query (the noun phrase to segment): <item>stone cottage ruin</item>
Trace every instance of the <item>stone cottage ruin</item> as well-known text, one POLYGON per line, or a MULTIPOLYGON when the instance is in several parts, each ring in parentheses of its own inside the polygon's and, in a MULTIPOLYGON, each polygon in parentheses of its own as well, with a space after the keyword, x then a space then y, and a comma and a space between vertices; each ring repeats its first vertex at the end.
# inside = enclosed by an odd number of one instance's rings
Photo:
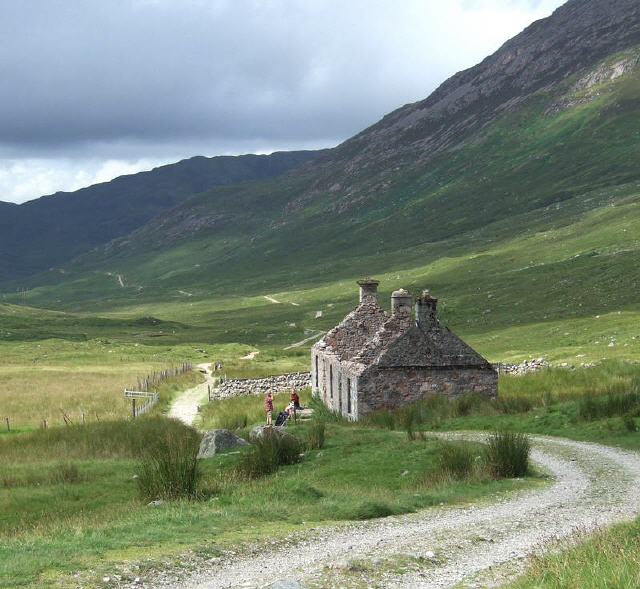
POLYGON ((414 301, 412 295, 403 288, 392 293, 390 315, 379 306, 377 294, 378 280, 367 279, 358 282, 360 289, 360 303, 342 322, 326 334, 324 338, 313 346, 311 354, 311 372, 313 393, 324 401, 327 406, 352 419, 357 419, 376 409, 394 409, 430 395, 441 394, 454 397, 467 393, 477 393, 493 397, 497 395, 497 373, 489 362, 439 322, 436 312, 437 300, 425 290, 415 302, 415 317, 413 313, 414 301))

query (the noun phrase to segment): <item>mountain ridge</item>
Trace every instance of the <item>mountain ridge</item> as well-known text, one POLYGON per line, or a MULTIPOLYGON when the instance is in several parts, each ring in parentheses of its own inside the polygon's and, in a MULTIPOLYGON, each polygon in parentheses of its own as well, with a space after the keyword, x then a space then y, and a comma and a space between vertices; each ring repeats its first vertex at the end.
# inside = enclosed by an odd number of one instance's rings
POLYGON ((198 156, 135 174, 126 175, 72 192, 60 192, 35 199, 19 205, 5 203, 1 204, 4 215, 0 220, 0 281, 28 276, 58 264, 69 261, 77 255, 134 230, 165 210, 171 209, 191 195, 216 186, 269 177, 280 174, 319 155, 323 151, 300 151, 296 152, 276 152, 270 155, 219 156, 212 158, 198 156))

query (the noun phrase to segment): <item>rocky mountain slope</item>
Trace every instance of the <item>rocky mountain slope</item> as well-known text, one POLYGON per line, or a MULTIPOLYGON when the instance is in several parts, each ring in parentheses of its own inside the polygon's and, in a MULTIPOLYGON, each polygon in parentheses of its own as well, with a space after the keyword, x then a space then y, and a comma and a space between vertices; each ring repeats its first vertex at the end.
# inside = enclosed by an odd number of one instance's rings
POLYGON ((163 211, 173 208, 191 195, 218 186, 276 176, 318 155, 314 152, 283 152, 267 156, 251 155, 235 157, 196 157, 141 173, 119 177, 110 182, 100 184, 70 193, 61 192, 25 203, 19 206, 0 202, 0 281, 21 278, 67 261, 79 254, 138 228, 163 211))

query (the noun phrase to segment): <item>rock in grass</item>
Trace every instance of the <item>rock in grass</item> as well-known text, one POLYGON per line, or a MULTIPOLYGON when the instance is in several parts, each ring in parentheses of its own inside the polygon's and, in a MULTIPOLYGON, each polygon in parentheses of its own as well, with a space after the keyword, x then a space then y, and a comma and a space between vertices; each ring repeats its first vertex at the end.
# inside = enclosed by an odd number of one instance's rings
POLYGON ((289 436, 284 430, 283 426, 257 426, 252 429, 249 435, 249 439, 254 442, 261 440, 270 435, 276 435, 280 437, 289 436))
POLYGON ((247 442, 230 431, 222 429, 207 431, 202 439, 197 457, 200 459, 209 458, 215 455, 235 448, 241 446, 247 445, 247 442))

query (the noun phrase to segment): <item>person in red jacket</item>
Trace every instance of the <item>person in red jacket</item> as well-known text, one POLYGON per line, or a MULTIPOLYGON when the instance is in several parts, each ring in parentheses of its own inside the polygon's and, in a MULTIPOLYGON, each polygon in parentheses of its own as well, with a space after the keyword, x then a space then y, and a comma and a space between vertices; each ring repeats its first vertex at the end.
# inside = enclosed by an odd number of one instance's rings
POLYGON ((290 396, 290 402, 294 404, 293 405, 294 409, 297 410, 301 409, 300 402, 300 398, 296 390, 292 388, 290 396))
POLYGON ((273 395, 270 391, 266 396, 264 402, 264 408, 266 415, 266 422, 268 426, 272 425, 273 401, 273 395))

